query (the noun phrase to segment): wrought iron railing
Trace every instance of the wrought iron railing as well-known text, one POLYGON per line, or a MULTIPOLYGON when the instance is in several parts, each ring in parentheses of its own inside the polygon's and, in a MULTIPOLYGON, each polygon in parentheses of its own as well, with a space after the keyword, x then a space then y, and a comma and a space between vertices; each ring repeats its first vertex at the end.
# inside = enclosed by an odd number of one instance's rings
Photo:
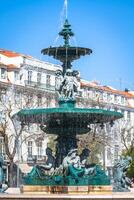
POLYGON ((55 86, 48 84, 46 84, 38 82, 31 81, 25 80, 25 86, 28 86, 40 89, 42 89, 51 91, 55 91, 55 86))
POLYGON ((3 159, 5 162, 9 160, 8 156, 4 153, 0 153, 0 155, 3 159))
POLYGON ((27 163, 30 164, 36 164, 34 163, 39 164, 44 164, 46 161, 46 156, 30 155, 27 157, 27 163))

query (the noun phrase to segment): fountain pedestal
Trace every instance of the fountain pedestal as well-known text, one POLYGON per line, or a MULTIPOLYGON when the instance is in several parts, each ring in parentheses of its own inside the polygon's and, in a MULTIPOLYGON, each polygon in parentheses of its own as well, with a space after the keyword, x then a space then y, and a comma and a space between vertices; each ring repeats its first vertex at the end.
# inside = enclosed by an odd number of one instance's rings
POLYGON ((20 188, 21 193, 28 194, 35 194, 33 193, 38 194, 112 194, 112 186, 89 186, 91 185, 87 186, 39 186, 41 185, 33 186, 27 186, 25 185, 20 188))

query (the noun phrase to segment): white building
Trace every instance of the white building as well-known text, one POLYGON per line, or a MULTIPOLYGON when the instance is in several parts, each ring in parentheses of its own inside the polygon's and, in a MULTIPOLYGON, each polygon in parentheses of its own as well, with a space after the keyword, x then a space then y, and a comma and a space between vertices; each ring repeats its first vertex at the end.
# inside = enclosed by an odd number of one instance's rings
MULTIPOLYGON (((55 91, 55 72, 57 69, 61 69, 61 66, 41 61, 30 56, 28 56, 14 52, 0 49, 0 91, 1 95, 8 97, 12 96, 13 108, 13 113, 15 113, 21 109, 27 107, 33 108, 40 107, 55 107, 57 104, 57 95, 55 91)), ((105 109, 115 110, 124 113, 124 121, 134 126, 134 93, 127 91, 120 91, 108 86, 102 86, 94 82, 89 82, 81 79, 81 87, 79 91, 79 95, 77 97, 77 106, 82 107, 101 107, 105 109)), ((49 142, 47 136, 40 130, 39 126, 34 124, 26 127, 24 132, 19 140, 19 155, 16 155, 15 161, 17 162, 19 158, 19 163, 20 167, 22 161, 24 169, 27 171, 27 163, 33 164, 36 157, 37 162, 44 162, 45 158, 45 151, 46 147, 49 142)), ((105 165, 111 167, 114 163, 118 156, 118 152, 120 152, 122 148, 121 141, 116 127, 116 130, 113 127, 110 131, 113 138, 113 142, 112 147, 105 147, 105 165), (111 152, 112 160, 109 154, 109 152, 111 152)), ((1 144, 0 149, 0 153, 5 155, 3 143, 3 139, 1 136, 0 141, 1 144)), ((115 126, 118 126, 118 130, 120 129, 118 122, 115 126)), ((2 106, 1 108, 1 114, 2 112, 2 106)))
POLYGON ((110 145, 104 147, 104 151, 102 153, 102 162, 104 162, 104 166, 107 168, 111 168, 117 161, 120 157, 124 148, 124 142, 129 146, 129 144, 134 138, 134 94, 132 91, 128 91, 127 89, 124 91, 120 91, 113 88, 109 86, 104 86, 100 85, 96 82, 92 82, 84 81, 84 79, 81 83, 81 97, 84 97, 84 101, 87 103, 83 106, 88 106, 99 108, 108 109, 108 110, 121 112, 124 116, 123 118, 118 120, 114 123, 113 127, 111 127, 107 125, 104 127, 104 134, 111 136, 110 145), (124 136, 125 141, 123 141, 122 142, 123 137, 121 136, 124 136))

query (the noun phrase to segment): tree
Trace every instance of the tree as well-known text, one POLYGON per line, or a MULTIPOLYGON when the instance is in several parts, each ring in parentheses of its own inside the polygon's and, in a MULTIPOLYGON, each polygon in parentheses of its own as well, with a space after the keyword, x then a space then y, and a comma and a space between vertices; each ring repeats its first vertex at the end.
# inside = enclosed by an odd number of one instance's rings
POLYGON ((13 186, 13 175, 14 159, 17 151, 17 147, 19 138, 22 133, 23 129, 23 125, 18 122, 19 123, 16 123, 12 116, 13 116, 15 110, 17 111, 15 108, 15 102, 13 98, 13 91, 11 87, 9 90, 5 89, 1 90, 0 99, 0 112, 1 116, 0 123, 0 134, 3 138, 5 150, 5 152, 8 158, 9 162, 9 182, 10 186, 13 186))
MULTIPOLYGON (((92 164, 93 162, 98 163, 100 159, 101 156, 102 158, 103 166, 104 170, 106 166, 106 159, 105 155, 106 147, 111 147, 112 149, 112 135, 110 135, 111 129, 111 125, 107 124, 99 124, 101 125, 96 124, 94 125, 92 125, 91 130, 89 133, 84 135, 78 136, 79 141, 78 146, 80 153, 83 148, 87 148, 91 150, 89 162, 90 161, 92 164)), ((103 102, 102 93, 103 92, 99 92, 97 93, 95 98, 92 98, 90 97, 86 99, 78 98, 78 99, 77 103, 79 107, 94 108, 107 109, 111 109, 112 105, 108 103, 103 102)))
POLYGON ((127 173, 130 178, 134 178, 134 126, 128 121, 123 120, 121 124, 120 130, 120 134, 123 147, 122 155, 125 156, 130 156, 132 158, 132 162, 129 169, 127 173))
POLYGON ((124 150, 122 154, 124 156, 130 156, 132 158, 132 162, 127 172, 127 174, 130 178, 134 178, 134 147, 127 150, 124 150))
MULTIPOLYGON (((105 133, 105 129, 101 129, 103 128, 99 126, 101 125, 96 124, 98 125, 92 125, 91 131, 88 133, 84 135, 78 136, 78 148, 80 153, 84 148, 88 148, 91 152, 90 153, 89 162, 92 163, 99 163, 99 158, 101 153, 103 156, 104 151, 106 146, 110 146, 111 144, 111 139, 110 135, 105 133)), ((105 162, 103 157, 103 166, 105 169, 105 162)))
POLYGON ((22 135, 23 137, 22 141, 24 141, 30 136, 27 136, 26 129, 24 134, 24 127, 25 125, 20 122, 16 119, 15 114, 23 108, 32 107, 30 106, 34 107, 37 106, 37 102, 33 101, 32 97, 33 93, 22 91, 19 90, 14 87, 16 86, 10 86, 5 88, 1 88, 0 99, 0 134, 3 139, 5 149, 5 153, 8 158, 9 166, 9 185, 12 187, 14 184, 13 176, 14 166, 14 162, 18 162, 19 158, 20 138, 22 135))
POLYGON ((133 150, 134 146, 134 125, 132 125, 129 121, 125 120, 122 120, 122 123, 120 123, 120 133, 121 141, 123 146, 123 150, 124 149, 130 153, 131 154, 133 150))

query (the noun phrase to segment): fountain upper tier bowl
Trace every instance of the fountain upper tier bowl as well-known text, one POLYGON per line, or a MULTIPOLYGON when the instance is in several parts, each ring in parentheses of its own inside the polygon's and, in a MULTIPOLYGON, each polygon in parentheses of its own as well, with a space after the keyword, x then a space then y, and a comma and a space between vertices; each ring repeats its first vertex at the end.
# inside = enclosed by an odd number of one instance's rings
POLYGON ((62 46, 58 47, 51 47, 43 49, 41 52, 42 53, 45 55, 53 56, 56 59, 62 61, 60 62, 65 62, 67 61, 71 62, 80 58, 80 56, 90 55, 92 52, 92 50, 88 48, 78 47, 74 47, 66 46, 68 47, 62 46))
POLYGON ((43 125, 45 125, 45 132, 49 134, 63 135, 72 134, 84 134, 90 131, 89 125, 98 123, 103 124, 103 123, 112 122, 117 119, 121 118, 124 116, 122 114, 118 112, 105 110, 101 109, 91 108, 75 108, 75 102, 71 101, 70 102, 60 101, 59 104, 59 108, 48 108, 28 109, 24 109, 19 112, 18 111, 18 116, 19 120, 23 123, 37 123, 43 125))

